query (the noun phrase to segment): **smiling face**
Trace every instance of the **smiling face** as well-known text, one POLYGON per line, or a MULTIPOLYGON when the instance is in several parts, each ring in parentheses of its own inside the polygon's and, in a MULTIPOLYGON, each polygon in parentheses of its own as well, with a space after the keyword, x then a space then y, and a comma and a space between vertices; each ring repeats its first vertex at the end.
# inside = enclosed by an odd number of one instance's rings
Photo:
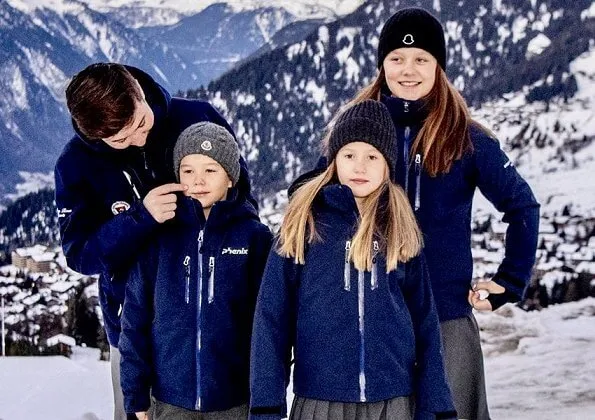
POLYGON ((417 48, 399 48, 390 52, 383 61, 383 66, 387 85, 393 96, 412 101, 417 100, 429 94, 433 87, 436 79, 437 61, 431 54, 424 50, 417 48))
POLYGON ((358 207, 363 199, 378 189, 388 177, 389 172, 387 163, 383 155, 373 146, 364 142, 353 142, 347 144, 340 149, 336 156, 336 161, 337 175, 341 184, 348 186, 352 191, 358 205, 358 207))
POLYGON ((154 122, 154 115, 148 103, 144 99, 140 101, 137 101, 133 118, 132 123, 123 128, 117 133, 112 136, 101 139, 111 147, 119 150, 128 148, 130 146, 143 147, 146 143, 147 137, 149 132, 153 126, 154 122))
POLYGON ((197 154, 186 155, 181 161, 179 171, 180 183, 189 186, 184 194, 200 201, 207 219, 213 205, 217 202, 226 199, 228 188, 232 188, 232 182, 224 168, 215 160, 205 155, 197 154))

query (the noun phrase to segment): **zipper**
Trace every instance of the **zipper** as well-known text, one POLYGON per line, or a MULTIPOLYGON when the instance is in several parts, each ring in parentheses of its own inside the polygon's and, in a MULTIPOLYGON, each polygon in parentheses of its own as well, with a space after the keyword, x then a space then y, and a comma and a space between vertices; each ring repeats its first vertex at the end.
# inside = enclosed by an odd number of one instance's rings
POLYGON ((365 391, 366 387, 365 364, 365 340, 364 335, 365 331, 364 318, 364 278, 364 271, 358 269, 358 315, 360 339, 360 355, 359 366, 360 370, 359 377, 360 402, 365 402, 366 400, 365 391))
POLYGON ((183 262, 183 264, 185 268, 185 301, 187 305, 189 303, 190 293, 190 265, 189 267, 190 257, 186 256, 183 262))
POLYGON ((213 302, 214 298, 214 283, 215 263, 215 259, 212 255, 210 258, 209 256, 209 272, 208 293, 208 302, 209 304, 213 302))
POLYGON ((372 261, 371 282, 371 290, 374 290, 378 288, 377 269, 377 255, 379 252, 379 246, 378 241, 373 241, 373 254, 372 261))
POLYGON ((144 166, 144 168, 147 172, 148 170, 148 163, 146 158, 146 154, 144 148, 141 148, 141 152, 144 166))
POLYGON ((344 270, 344 288, 346 291, 350 291, 350 278, 351 268, 349 259, 350 247, 351 243, 350 241, 346 241, 345 248, 344 270))
POLYGON ((414 205, 414 210, 417 211, 420 207, 420 200, 421 178, 421 156, 420 154, 416 154, 415 159, 415 165, 416 185, 414 205))
POLYGON ((409 171, 410 167, 409 162, 409 153, 410 145, 409 147, 411 129, 407 125, 404 130, 403 154, 405 173, 404 186, 405 192, 408 192, 409 186, 409 171))
POLYGON ((197 376, 196 401, 195 406, 196 410, 201 411, 201 396, 200 392, 201 388, 201 373, 200 362, 201 340, 201 320, 202 298, 202 288, 203 284, 202 279, 202 254, 203 234, 203 230, 200 230, 198 237, 198 277, 199 285, 198 289, 197 332, 197 356, 196 360, 197 376))
POLYGON ((137 199, 141 200, 141 197, 136 186, 132 180, 132 178, 130 174, 126 171, 124 170, 122 171, 125 177, 129 184, 132 188, 133 192, 137 199))
POLYGON ((404 112, 407 113, 409 112, 409 103, 408 101, 404 101, 404 112))

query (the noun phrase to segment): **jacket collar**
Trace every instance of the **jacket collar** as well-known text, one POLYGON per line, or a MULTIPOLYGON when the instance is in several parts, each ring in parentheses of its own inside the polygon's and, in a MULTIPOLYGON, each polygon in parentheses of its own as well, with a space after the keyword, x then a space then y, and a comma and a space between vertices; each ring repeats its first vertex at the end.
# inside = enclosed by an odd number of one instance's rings
POLYGON ((353 193, 349 187, 338 183, 334 183, 326 185, 322 188, 316 197, 313 204, 313 209, 318 212, 334 212, 352 216, 356 220, 359 213, 353 193))
POLYGON ((415 101, 411 101, 396 97, 387 95, 383 93, 380 100, 386 105, 390 112, 394 123, 400 125, 421 125, 428 116, 428 112, 425 100, 421 99, 415 101))
POLYGON ((205 220, 203 209, 201 203, 197 200, 179 193, 177 203, 178 203, 175 220, 180 224, 198 229, 204 229, 208 222, 209 230, 214 229, 218 230, 227 227, 235 221, 241 219, 258 219, 258 215, 254 207, 243 196, 239 194, 235 187, 228 190, 228 195, 227 199, 216 203, 211 210, 208 220, 205 220))

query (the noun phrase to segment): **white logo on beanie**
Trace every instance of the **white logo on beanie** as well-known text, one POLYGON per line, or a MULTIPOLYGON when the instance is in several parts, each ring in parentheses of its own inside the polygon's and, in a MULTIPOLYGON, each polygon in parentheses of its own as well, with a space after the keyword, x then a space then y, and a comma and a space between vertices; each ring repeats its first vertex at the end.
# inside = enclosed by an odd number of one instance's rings
POLYGON ((403 39, 402 42, 407 45, 411 45, 414 43, 414 39, 412 34, 406 34, 403 39))
POLYGON ((206 140, 202 142, 200 146, 202 150, 207 151, 213 150, 212 149, 212 145, 210 141, 208 140, 206 140))

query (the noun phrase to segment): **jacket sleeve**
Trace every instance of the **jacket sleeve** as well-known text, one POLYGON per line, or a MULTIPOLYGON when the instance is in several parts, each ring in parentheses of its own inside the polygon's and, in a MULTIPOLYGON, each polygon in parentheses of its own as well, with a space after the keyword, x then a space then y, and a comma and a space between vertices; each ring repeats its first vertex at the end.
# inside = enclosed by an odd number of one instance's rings
POLYGON ((152 254, 148 253, 140 258, 131 271, 127 282, 126 291, 121 320, 122 328, 118 345, 121 355, 121 385, 124 397, 124 405, 127 413, 133 413, 141 411, 147 411, 150 406, 150 396, 151 380, 153 373, 151 356, 152 352, 151 330, 153 315, 153 306, 154 278, 156 271, 156 264, 157 258, 152 254))
POLYGON ((425 259, 423 253, 407 263, 404 296, 412 319, 416 342, 416 364, 415 379, 416 413, 415 418, 419 420, 429 418, 447 418, 456 417, 456 414, 444 367, 443 352, 438 317, 432 293, 425 259))
POLYGON ((250 419, 282 419, 286 414, 286 389, 288 385, 290 372, 291 352, 295 334, 295 315, 296 283, 299 269, 292 259, 280 256, 273 248, 269 255, 258 297, 253 329, 251 355, 251 371, 250 378, 251 398, 250 419))
POLYGON ((90 275, 112 270, 131 260, 131 252, 139 248, 142 241, 150 235, 158 224, 140 201, 133 204, 129 210, 114 216, 94 194, 84 176, 71 170, 66 170, 64 161, 59 160, 55 168, 56 204, 58 211, 60 232, 63 250, 69 267, 83 274, 90 275))
POLYGON ((497 210, 504 213, 503 221, 508 223, 505 242, 505 256, 492 280, 504 287, 506 291, 506 295, 510 301, 517 301, 522 297, 523 292, 531 277, 531 271, 535 261, 539 224, 539 204, 536 200, 530 187, 517 171, 510 160, 501 149, 497 141, 480 132, 474 134, 474 169, 477 185, 486 198, 494 205, 497 210))

